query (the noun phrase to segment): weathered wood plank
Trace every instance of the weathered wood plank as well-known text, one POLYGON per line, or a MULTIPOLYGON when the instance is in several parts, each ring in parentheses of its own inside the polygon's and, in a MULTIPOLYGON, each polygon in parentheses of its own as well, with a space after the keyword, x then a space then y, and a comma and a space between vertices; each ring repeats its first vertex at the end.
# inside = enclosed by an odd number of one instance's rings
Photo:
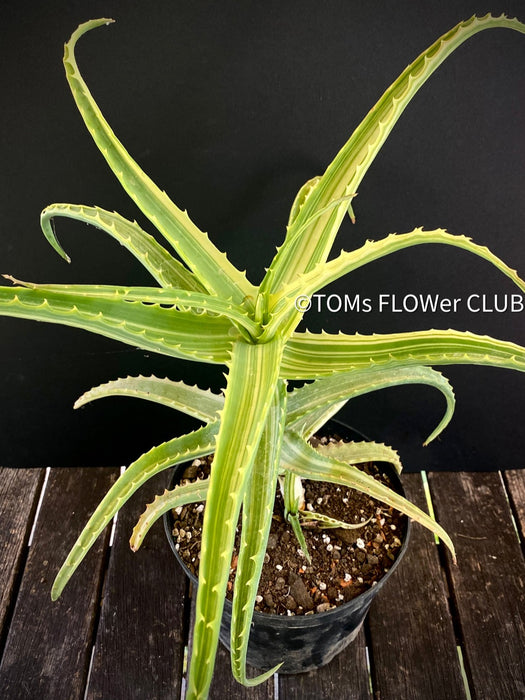
POLYGON ((10 611, 16 595, 15 584, 18 580, 30 534, 44 476, 44 469, 18 469, 0 468, 0 632, 0 639, 4 640, 4 627, 9 610, 10 611))
MULTIPOLYGON (((373 683, 378 698, 402 698, 406 700, 443 700, 463 700, 466 696, 461 674, 453 625, 448 603, 448 592, 433 535, 426 529, 414 522, 408 549, 402 562, 372 604, 368 619, 371 641, 370 652, 373 683)), ((421 474, 407 474, 402 477, 407 498, 426 512, 427 508, 421 474)))
POLYGON ((103 537, 96 543, 65 590, 59 601, 52 603, 50 597, 51 585, 55 575, 91 512, 114 480, 116 470, 98 469, 55 469, 51 471, 29 553, 0 668, 0 697, 14 700, 32 698, 83 698, 103 571, 105 543, 103 537))
POLYGON ((161 493, 167 484, 168 475, 164 472, 149 481, 135 494, 119 513, 105 584, 101 617, 97 635, 92 669, 87 694, 88 700, 170 700, 179 699, 183 667, 186 581, 169 548, 162 526, 162 521, 156 523, 148 534, 139 552, 135 554, 129 549, 129 537, 137 519, 156 493, 161 493))
POLYGON ((432 473, 429 478, 437 518, 451 536, 457 549, 458 566, 449 563, 453 599, 458 612, 466 664, 470 684, 476 700, 500 698, 515 700, 525 698, 525 568, 518 540, 511 520, 509 505, 498 473, 432 473))
POLYGON ((525 543, 525 470, 509 470, 502 473, 507 487, 515 517, 516 524, 518 528, 522 542, 525 543))
POLYGON ((362 628, 356 639, 328 664, 314 671, 295 675, 279 675, 279 700, 317 700, 321 698, 346 698, 353 700, 369 700, 370 696, 369 678, 366 657, 366 645, 364 632, 362 628))

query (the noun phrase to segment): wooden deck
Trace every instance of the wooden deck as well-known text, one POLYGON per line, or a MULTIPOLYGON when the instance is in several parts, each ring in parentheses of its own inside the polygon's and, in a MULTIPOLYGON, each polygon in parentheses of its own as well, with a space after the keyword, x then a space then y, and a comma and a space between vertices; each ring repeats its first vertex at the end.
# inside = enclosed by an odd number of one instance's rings
MULTIPOLYGON (((100 538, 57 603, 50 602, 50 583, 94 506, 118 474, 115 469, 0 470, 0 626, 1 634, 0 699, 172 700, 181 698, 191 605, 188 584, 171 555, 160 522, 150 533, 136 556, 128 549, 128 535, 147 498, 164 487, 165 474, 139 491, 118 516, 111 547, 109 533, 100 538)), ((356 642, 330 664, 315 673, 275 677, 262 686, 246 690, 232 681, 227 652, 220 650, 211 698, 298 699, 450 700, 459 699, 514 700, 525 698, 525 565, 523 555, 525 527, 525 470, 500 473, 431 473, 428 478, 434 509, 442 525, 450 532, 457 548, 458 566, 452 565, 447 555, 421 527, 415 526, 407 557, 373 605, 365 627, 356 642)), ((408 496, 424 507, 425 499, 421 475, 407 475, 403 479, 408 496)))

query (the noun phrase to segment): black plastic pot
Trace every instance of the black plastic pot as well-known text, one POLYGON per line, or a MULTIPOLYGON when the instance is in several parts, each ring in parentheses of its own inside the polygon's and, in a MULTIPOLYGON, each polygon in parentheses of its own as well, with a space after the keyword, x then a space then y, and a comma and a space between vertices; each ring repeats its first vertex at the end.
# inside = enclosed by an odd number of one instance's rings
MULTIPOLYGON (((328 663, 356 638, 372 602, 399 564, 407 548, 411 527, 408 520, 401 550, 388 572, 374 586, 347 603, 324 612, 307 615, 287 616, 266 614, 254 611, 247 657, 248 665, 258 669, 267 670, 284 661, 278 673, 293 674, 314 670, 328 663)), ((328 434, 336 434, 345 439, 363 439, 362 435, 337 421, 330 421, 322 430, 328 434)), ((197 585, 197 579, 187 568, 176 549, 172 534, 173 524, 171 513, 165 513, 164 526, 171 548, 187 576, 197 585)), ((232 604, 226 599, 221 626, 220 641, 230 650, 230 628, 232 604)), ((397 473, 389 464, 384 464, 384 472, 390 477, 394 490, 405 495, 397 473)), ((178 483, 187 465, 182 463, 175 468, 171 485, 178 483)))

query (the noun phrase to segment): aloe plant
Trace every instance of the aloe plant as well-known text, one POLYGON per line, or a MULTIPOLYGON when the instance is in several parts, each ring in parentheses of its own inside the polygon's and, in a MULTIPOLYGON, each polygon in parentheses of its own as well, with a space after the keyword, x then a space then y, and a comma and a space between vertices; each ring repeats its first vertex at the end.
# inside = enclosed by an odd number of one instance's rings
MULTIPOLYGON (((81 76, 75 58, 75 44, 84 33, 113 20, 93 20, 79 26, 65 46, 64 65, 73 97, 94 141, 125 190, 179 258, 137 225, 112 212, 84 205, 52 204, 41 215, 43 234, 60 255, 69 261, 50 224, 55 217, 70 217, 97 227, 122 243, 150 272, 157 285, 139 287, 32 284, 10 278, 16 286, 0 286, 0 314, 80 327, 138 347, 171 356, 227 366, 227 389, 220 395, 175 381, 153 377, 126 377, 92 389, 78 399, 76 406, 110 395, 133 396, 161 403, 200 419, 202 428, 152 448, 129 466, 96 509, 58 573, 51 592, 55 600, 99 534, 125 502, 151 476, 178 463, 214 453, 210 478, 164 492, 148 505, 132 533, 131 546, 136 551, 151 525, 165 512, 181 504, 206 500, 194 634, 194 646, 187 685, 189 698, 206 698, 212 675, 236 526, 242 509, 242 538, 234 590, 231 649, 233 675, 246 686, 261 682, 277 669, 248 680, 245 665, 250 625, 276 491, 281 482, 288 516, 301 539, 299 512, 302 479, 323 480, 357 489, 397 508, 438 535, 454 554, 453 544, 445 531, 430 517, 396 493, 359 470, 355 465, 370 460, 390 461, 399 471, 402 463, 394 449, 371 441, 312 448, 307 439, 353 397, 399 384, 424 383, 437 389, 446 397, 446 414, 427 440, 433 440, 451 420, 455 398, 449 382, 432 366, 465 363, 525 370, 525 347, 469 332, 432 330, 372 336, 299 332, 304 299, 331 282, 369 262, 420 243, 458 246, 490 262, 525 292, 525 282, 499 258, 466 237, 422 228, 367 243, 327 261, 337 232, 347 212, 353 217, 352 201, 367 170, 412 97, 437 68, 462 42, 483 29, 502 27, 525 33, 525 26, 513 18, 484 16, 459 23, 420 55, 384 93, 321 176, 312 178, 300 190, 292 206, 284 240, 259 286, 252 284, 192 221, 137 165, 111 130, 81 76), (307 380, 302 387, 288 390, 287 380, 307 380)), ((331 527, 335 522, 325 516, 320 524, 331 527)))

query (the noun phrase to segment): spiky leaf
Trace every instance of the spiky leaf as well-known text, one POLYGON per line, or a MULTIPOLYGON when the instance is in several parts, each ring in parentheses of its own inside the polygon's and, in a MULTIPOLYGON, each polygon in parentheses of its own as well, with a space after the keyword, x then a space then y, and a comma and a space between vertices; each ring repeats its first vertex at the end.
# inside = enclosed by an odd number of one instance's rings
POLYGON ((200 566, 195 618, 193 658, 199 661, 190 663, 188 683, 188 699, 205 697, 211 682, 236 527, 242 500, 277 382, 282 347, 279 342, 255 345, 239 342, 234 344, 220 427, 211 475, 204 517, 200 566))
POLYGON ((78 408, 92 401, 109 396, 127 396, 144 399, 164 405, 168 407, 185 413, 200 420, 211 422, 217 420, 217 415, 224 405, 224 399, 222 395, 215 394, 209 390, 203 390, 195 386, 190 386, 181 381, 177 382, 166 378, 159 378, 153 375, 148 377, 142 376, 121 378, 92 388, 77 399, 73 408, 78 408))
POLYGON ((98 207, 60 203, 55 203, 45 208, 41 214, 41 226, 44 234, 51 245, 66 261, 70 263, 70 259, 58 241, 53 225, 53 219, 58 216, 74 219, 95 226, 111 236, 134 255, 158 282, 163 287, 173 286, 179 288, 201 292, 206 290, 190 271, 177 260, 149 234, 143 231, 135 221, 131 222, 115 212, 110 212, 98 207))
POLYGON ((98 506, 79 536, 58 573, 52 587, 51 598, 56 600, 80 563, 104 528, 108 525, 115 514, 141 485, 157 473, 181 462, 210 454, 214 448, 216 435, 218 431, 218 422, 208 425, 190 434, 176 438, 151 449, 130 465, 111 488, 98 506))
POLYGON ((81 36, 92 29, 114 21, 104 18, 82 23, 64 46, 64 66, 72 94, 87 127, 104 158, 128 194, 177 252, 207 290, 225 298, 231 298, 237 303, 241 303, 248 296, 254 296, 254 289, 245 276, 230 263, 225 254, 220 252, 203 232, 192 222, 187 213, 178 208, 169 198, 165 192, 159 189, 130 156, 115 135, 99 109, 79 71, 75 56, 75 46, 81 36))

